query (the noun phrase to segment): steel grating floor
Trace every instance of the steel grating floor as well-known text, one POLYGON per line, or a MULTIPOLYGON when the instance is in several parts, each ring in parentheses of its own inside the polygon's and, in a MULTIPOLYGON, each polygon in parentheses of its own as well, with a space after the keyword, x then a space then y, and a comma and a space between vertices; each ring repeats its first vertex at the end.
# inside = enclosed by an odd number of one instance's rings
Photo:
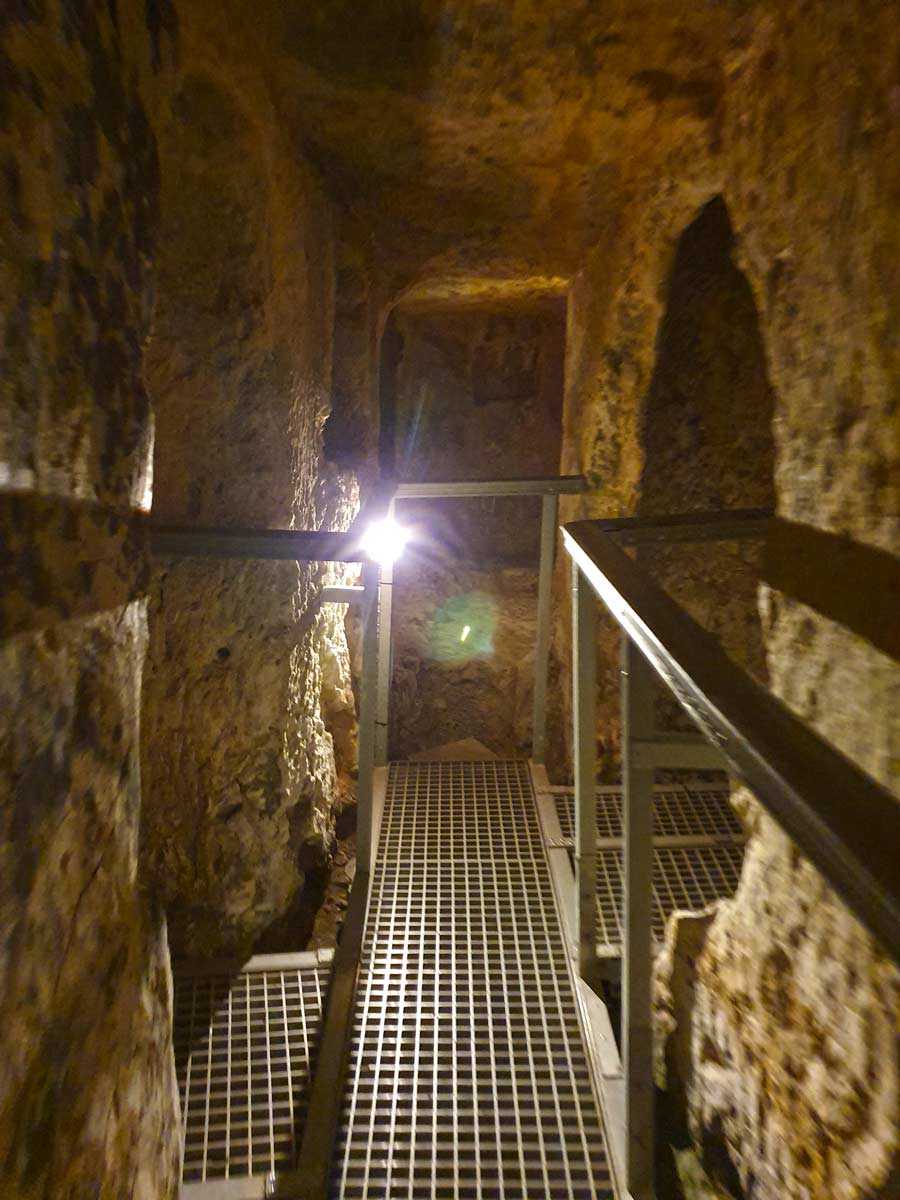
MULTIPOLYGON (((654 788, 654 838, 704 838, 715 836, 731 841, 743 842, 746 835, 730 801, 728 788, 702 787, 685 784, 677 787, 664 786, 654 788)), ((622 840, 623 835, 622 794, 620 789, 610 787, 597 789, 597 832, 600 839, 622 840)), ((574 841, 574 792, 569 789, 553 788, 554 801, 562 835, 571 845, 574 841)))
POLYGON ((305 1118, 309 1077, 331 965, 330 955, 298 954, 255 958, 240 971, 176 971, 173 1036, 184 1133, 183 1181, 186 1185, 211 1180, 268 1175, 269 1171, 294 1166, 305 1118))
MULTIPOLYGON (((654 792, 654 846, 652 930, 657 944, 663 940, 667 919, 676 910, 698 911, 714 901, 732 896, 740 879, 746 834, 730 802, 728 789, 683 785, 676 787, 657 787, 654 792)), ((598 951, 604 955, 619 954, 623 935, 622 794, 618 788, 601 788, 597 793, 598 864, 596 913, 598 951)), ((565 844, 574 845, 574 792, 564 789, 553 789, 553 800, 565 844)))
POLYGON ((469 763, 399 763, 391 767, 364 941, 342 1133, 338 1145, 334 1194, 347 1200, 378 1197, 576 1200, 613 1196, 598 1111, 527 764, 481 760, 469 763))

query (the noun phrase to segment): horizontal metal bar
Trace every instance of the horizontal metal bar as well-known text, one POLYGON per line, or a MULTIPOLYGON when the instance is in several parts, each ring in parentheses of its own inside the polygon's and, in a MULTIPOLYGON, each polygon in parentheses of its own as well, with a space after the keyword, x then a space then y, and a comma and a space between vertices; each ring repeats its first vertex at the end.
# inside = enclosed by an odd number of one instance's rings
POLYGON ((267 1175, 257 1175, 244 1177, 183 1183, 180 1190, 180 1200, 262 1200, 267 1194, 267 1175))
POLYGON ((437 482, 402 482, 397 484, 395 500, 412 499, 493 496, 557 495, 582 493, 587 490, 587 483, 583 475, 545 478, 528 478, 497 480, 472 480, 437 482))
MULTIPOLYGON (((746 844, 746 836, 742 837, 734 834, 690 835, 654 835, 652 843, 653 849, 669 849, 700 848, 724 846, 734 846, 741 847, 746 844)), ((623 847, 624 839, 620 837, 597 837, 597 851, 612 850, 619 850, 623 847)))
POLYGON ((362 549, 358 533, 319 531, 298 531, 278 529, 259 529, 201 528, 185 526, 150 525, 151 549, 158 557, 205 557, 325 562, 330 561, 361 563, 369 558, 362 549))
POLYGON ((363 585, 330 585, 322 588, 319 597, 320 603, 353 603, 361 601, 365 593, 363 585))
POLYGON ((266 971, 299 970, 315 968, 332 960, 334 952, 330 947, 316 950, 274 954, 255 955, 242 963, 229 959, 178 960, 172 965, 180 978, 189 978, 212 975, 233 975, 266 971))
POLYGON ((900 802, 820 737, 729 659, 718 643, 679 606, 593 522, 584 521, 564 527, 564 545, 606 607, 666 683, 707 738, 720 749, 734 771, 841 896, 865 926, 882 941, 887 951, 900 962, 900 872, 897 868, 897 848, 900 843, 900 802))
POLYGON ((722 752, 703 738, 693 738, 689 740, 677 740, 662 737, 651 739, 632 739, 632 752, 635 765, 641 768, 656 768, 714 770, 724 769, 726 765, 722 752))
POLYGON ((596 520, 596 526, 616 541, 628 544, 657 543, 674 543, 688 541, 732 540, 766 537, 774 514, 771 509, 754 508, 716 511, 701 511, 661 516, 635 517, 596 520))

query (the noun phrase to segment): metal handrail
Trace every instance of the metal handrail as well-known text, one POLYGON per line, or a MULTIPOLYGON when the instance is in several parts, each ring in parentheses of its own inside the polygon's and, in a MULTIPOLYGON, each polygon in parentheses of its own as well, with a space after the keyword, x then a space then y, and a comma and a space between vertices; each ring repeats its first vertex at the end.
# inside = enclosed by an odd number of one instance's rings
MULTIPOLYGON (((900 802, 819 736, 726 656, 720 646, 593 520, 563 526, 564 547, 573 562, 573 705, 576 776, 576 864, 582 925, 593 917, 595 834, 592 820, 594 776, 595 594, 623 630, 623 769, 625 824, 625 887, 623 1055, 626 1078, 627 1187, 635 1200, 648 1200, 653 1194, 653 1118, 650 901, 653 767, 666 765, 664 743, 655 739, 652 677, 654 671, 671 690, 704 736, 893 958, 900 963, 900 802)), ((582 971, 591 953, 584 927, 580 933, 582 971)), ((729 541, 735 526, 721 520, 719 537, 729 541)))
POLYGON ((707 738, 851 908, 862 923, 883 942, 886 949, 900 961, 900 872, 897 855, 900 844, 900 806, 897 799, 821 738, 731 660, 714 639, 593 523, 586 520, 563 527, 564 546, 603 602, 707 738))

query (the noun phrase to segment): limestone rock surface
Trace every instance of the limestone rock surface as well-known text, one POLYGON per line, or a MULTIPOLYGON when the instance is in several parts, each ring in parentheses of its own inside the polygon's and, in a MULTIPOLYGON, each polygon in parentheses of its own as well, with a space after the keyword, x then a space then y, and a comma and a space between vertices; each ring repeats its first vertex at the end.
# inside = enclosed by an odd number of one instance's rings
POLYGON ((7 4, 0 15, 0 140, 4 209, 0 232, 0 538, 3 549, 3 624, 0 630, 0 1016, 5 1044, 0 1063, 0 1195, 18 1200, 157 1200, 177 1194, 181 1137, 171 1041, 171 986, 164 917, 142 885, 139 858, 141 799, 139 725, 141 674, 147 637, 145 587, 150 568, 135 509, 149 502, 150 405, 143 377, 143 348, 150 318, 159 193, 154 123, 171 49, 168 6, 126 2, 117 5, 7 4))

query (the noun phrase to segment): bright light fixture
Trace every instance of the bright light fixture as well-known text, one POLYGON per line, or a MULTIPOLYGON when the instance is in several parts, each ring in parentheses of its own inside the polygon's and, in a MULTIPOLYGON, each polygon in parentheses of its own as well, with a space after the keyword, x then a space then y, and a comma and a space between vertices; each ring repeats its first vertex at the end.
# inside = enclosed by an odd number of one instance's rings
POLYGON ((362 540, 362 547, 369 556, 383 566, 389 566, 399 559, 410 537, 409 531, 401 526, 392 518, 388 517, 376 522, 369 526, 362 540))

